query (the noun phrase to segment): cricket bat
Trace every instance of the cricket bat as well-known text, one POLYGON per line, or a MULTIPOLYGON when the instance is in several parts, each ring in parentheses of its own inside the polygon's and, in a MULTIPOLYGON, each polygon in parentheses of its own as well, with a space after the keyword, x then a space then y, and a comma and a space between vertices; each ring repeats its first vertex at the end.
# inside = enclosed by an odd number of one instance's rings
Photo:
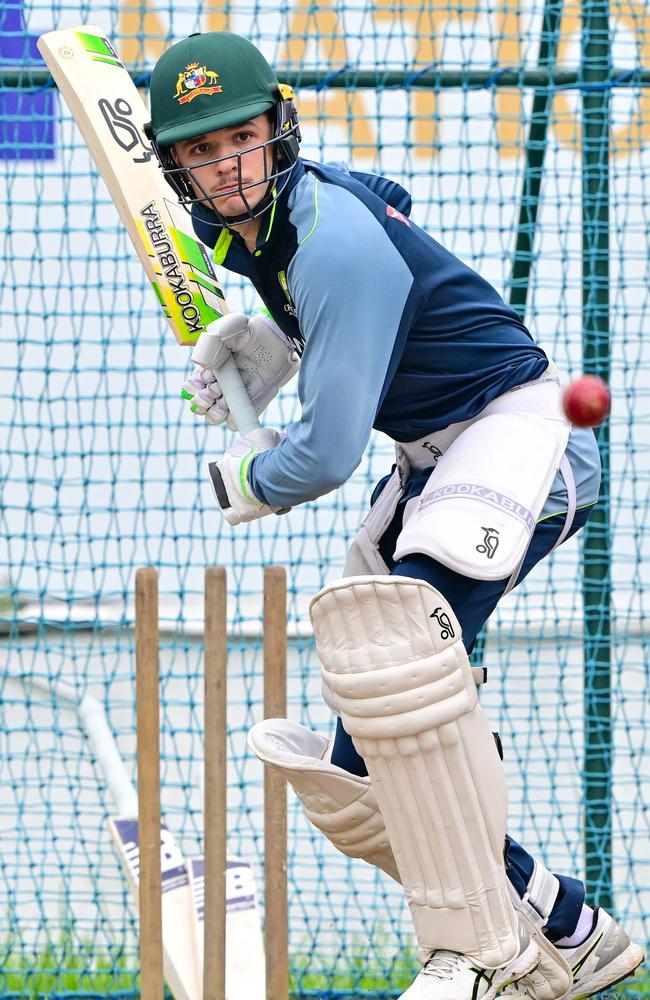
MULTIPOLYGON (((38 48, 71 112, 100 173, 150 281, 164 315, 179 345, 194 345, 208 325, 229 311, 207 251, 193 233, 191 218, 165 180, 143 130, 149 116, 141 96, 111 44, 98 26, 85 25, 46 33, 37 41, 38 48)), ((200 996, 201 969, 194 910, 188 916, 186 900, 191 897, 187 869, 177 863, 183 856, 172 849, 171 833, 162 830, 163 879, 163 943, 165 951, 165 976, 177 1000, 200 996)), ((260 425, 234 359, 230 359, 218 372, 219 383, 240 435, 253 436, 260 425)), ((138 870, 137 827, 133 827, 137 807, 115 819, 110 827, 131 888, 137 887, 138 870)), ((248 942, 241 937, 232 921, 227 917, 228 954, 248 953, 248 971, 265 968, 258 914, 254 909, 257 930, 248 942)), ((228 1000, 257 1000, 248 983, 228 995, 228 1000)))
MULTIPOLYGON (((138 798, 109 726, 101 703, 88 694, 80 700, 74 687, 62 681, 48 682, 31 679, 30 685, 67 704, 76 714, 81 727, 92 749, 107 786, 115 803, 116 815, 109 818, 108 824, 117 854, 136 906, 138 902, 139 860, 138 827, 138 798)), ((162 824, 161 835, 162 911, 164 976, 175 1000, 202 1000, 202 980, 193 899, 187 865, 174 835, 162 824)))
MULTIPOLYGON (((204 864, 202 856, 186 860, 173 833, 163 824, 161 828, 161 846, 163 959, 165 979, 175 1000, 202 1000, 204 888, 204 864)), ((116 814, 108 819, 109 831, 134 902, 137 908, 139 879, 138 806, 137 793, 126 768, 100 702, 88 693, 81 698, 73 686, 63 681, 47 681, 30 677, 29 686, 66 705, 76 716, 92 751, 115 805, 116 814)), ((254 874, 249 863, 237 857, 228 857, 226 876, 226 1000, 266 1000, 264 947, 254 874)))
MULTIPOLYGON (((161 850, 163 957, 164 976, 175 1000, 201 1000, 202 990, 198 946, 194 926, 194 906, 187 865, 175 837, 163 823, 161 827, 161 850)), ((139 866, 138 813, 137 793, 131 782, 109 726, 101 703, 87 694, 78 705, 78 716, 115 803, 117 815, 109 818, 108 825, 118 857, 134 901, 138 905, 139 866)))
MULTIPOLYGON (((226 872, 226 997, 230 1000, 266 1000, 266 982, 264 956, 264 948, 259 911, 257 906, 255 882, 251 866, 241 859, 228 857, 226 872)), ((191 888, 193 894, 199 952, 203 964, 204 882, 204 861, 202 857, 189 858, 188 864, 191 888)))
MULTIPOLYGON (((162 922, 163 938, 163 960, 164 978, 176 1000, 202 1000, 201 966, 195 929, 194 903, 186 863, 174 836, 163 823, 161 827, 162 922)), ((130 815, 109 818, 109 827, 118 856, 133 898, 137 905, 139 894, 139 848, 137 810, 135 815, 129 810, 130 815)))
MULTIPOLYGON (((36 43, 85 141, 153 287, 163 313, 179 345, 194 345, 206 326, 229 311, 207 251, 194 234, 190 215, 179 203, 171 187, 166 182, 143 128, 149 117, 144 101, 112 46, 100 28, 91 24, 45 33, 36 43)), ((246 437, 260 426, 235 361, 231 358, 219 371, 219 383, 239 432, 246 437)))

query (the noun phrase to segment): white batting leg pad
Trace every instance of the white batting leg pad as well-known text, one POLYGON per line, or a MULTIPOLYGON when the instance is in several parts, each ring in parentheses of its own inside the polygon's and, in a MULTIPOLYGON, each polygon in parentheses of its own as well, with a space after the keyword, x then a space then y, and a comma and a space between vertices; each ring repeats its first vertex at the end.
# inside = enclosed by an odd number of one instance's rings
POLYGON ((384 824, 369 778, 354 775, 328 761, 332 746, 329 741, 297 723, 284 719, 272 719, 257 724, 248 733, 248 746, 267 765, 282 773, 292 786, 303 806, 308 819, 346 856, 364 861, 381 869, 398 882, 399 876, 384 824))
POLYGON ((349 577, 324 588, 311 603, 310 611, 325 684, 335 693, 345 728, 365 761, 409 903, 421 952, 446 949, 464 954, 483 967, 496 969, 512 961, 519 953, 516 916, 508 894, 503 858, 507 805, 505 777, 490 728, 477 699, 475 684, 457 620, 443 596, 427 583, 405 577, 349 577))

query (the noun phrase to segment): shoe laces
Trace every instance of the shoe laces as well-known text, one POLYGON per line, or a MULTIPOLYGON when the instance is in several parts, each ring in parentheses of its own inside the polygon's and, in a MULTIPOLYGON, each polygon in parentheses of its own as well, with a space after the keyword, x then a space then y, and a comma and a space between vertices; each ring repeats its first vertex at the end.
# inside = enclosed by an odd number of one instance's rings
POLYGON ((428 976, 442 980, 450 980, 462 965, 462 957, 454 952, 443 950, 438 950, 433 952, 423 967, 422 974, 428 976))

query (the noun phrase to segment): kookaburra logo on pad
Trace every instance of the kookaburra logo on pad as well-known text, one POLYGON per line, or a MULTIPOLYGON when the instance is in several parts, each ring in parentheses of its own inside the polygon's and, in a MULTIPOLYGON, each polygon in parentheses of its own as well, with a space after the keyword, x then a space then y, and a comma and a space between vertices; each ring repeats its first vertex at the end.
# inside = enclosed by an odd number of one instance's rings
POLYGON ((481 554, 485 554, 489 560, 493 558, 499 543, 499 534, 497 529, 483 526, 481 529, 484 533, 483 543, 476 546, 476 551, 481 554))
POLYGON ((440 629, 440 637, 443 641, 451 637, 455 636, 454 628, 448 614, 441 607, 437 607, 429 617, 437 622, 440 629))

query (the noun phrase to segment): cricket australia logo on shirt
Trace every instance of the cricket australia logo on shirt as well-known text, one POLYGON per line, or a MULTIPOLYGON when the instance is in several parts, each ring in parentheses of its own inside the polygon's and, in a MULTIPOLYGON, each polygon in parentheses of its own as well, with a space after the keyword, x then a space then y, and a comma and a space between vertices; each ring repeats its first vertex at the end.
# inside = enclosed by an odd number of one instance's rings
POLYGON ((284 309, 287 313, 297 319, 297 310, 291 296, 285 271, 280 271, 278 274, 278 279, 283 292, 287 301, 284 305, 284 309))
POLYGON ((179 104, 186 104, 199 95, 208 95, 222 92, 222 85, 216 85, 219 74, 197 63, 193 63, 186 66, 184 71, 179 73, 176 88, 175 96, 179 104))

